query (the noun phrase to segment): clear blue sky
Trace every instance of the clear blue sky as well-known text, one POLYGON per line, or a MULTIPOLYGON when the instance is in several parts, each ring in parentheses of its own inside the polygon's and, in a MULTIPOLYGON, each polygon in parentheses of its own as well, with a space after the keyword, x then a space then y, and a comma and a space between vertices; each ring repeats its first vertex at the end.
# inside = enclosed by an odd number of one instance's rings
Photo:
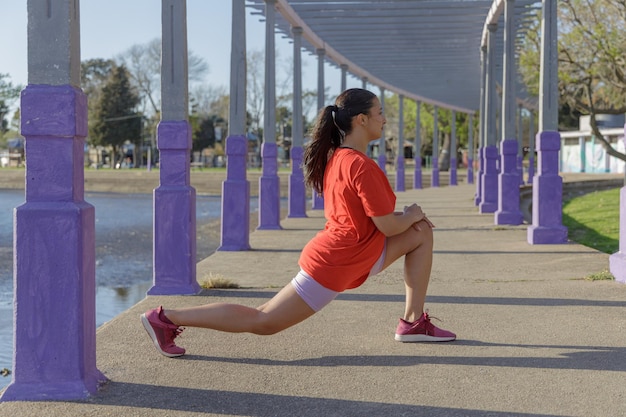
MULTIPOLYGON (((113 58, 135 44, 143 44, 161 36, 161 0, 82 0, 80 4, 81 22, 81 59, 100 58, 113 58)), ((187 0, 188 48, 208 63, 209 67, 206 84, 228 86, 230 73, 231 1, 217 0, 187 0)), ((0 28, 1 50, 0 73, 8 73, 13 84, 27 85, 27 0, 0 0, 0 28)), ((247 8, 246 24, 247 51, 264 50, 265 40, 265 23, 260 21, 260 16, 252 16, 247 8)), ((305 53, 303 57, 303 89, 317 90, 317 58, 305 53)), ((336 95, 340 86, 340 70, 327 65, 325 71, 325 81, 336 95)), ((276 46, 281 59, 293 57, 293 45, 281 36, 276 35, 276 46)), ((281 76, 281 69, 277 68, 277 81, 281 76)))

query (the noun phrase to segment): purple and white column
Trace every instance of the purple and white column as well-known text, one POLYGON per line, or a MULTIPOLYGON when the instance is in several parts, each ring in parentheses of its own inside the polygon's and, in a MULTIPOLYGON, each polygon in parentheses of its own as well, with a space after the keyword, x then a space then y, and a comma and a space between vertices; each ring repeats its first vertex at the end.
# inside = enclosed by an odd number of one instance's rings
POLYGON ((421 149, 422 145, 421 140, 421 102, 416 100, 416 125, 415 130, 414 153, 414 160, 415 164, 413 180, 413 189, 423 189, 422 168, 421 149))
POLYGON ((77 400, 96 394, 99 384, 107 380, 96 367, 95 270, 95 208, 84 200, 84 141, 87 134, 87 98, 80 88, 80 57, 79 2, 71 0, 47 2, 29 0, 27 4, 28 20, 28 85, 21 93, 21 132, 24 137, 27 160, 25 179, 25 203, 14 210, 14 344, 12 381, 1 396, 0 401, 77 400))
MULTIPOLYGON (((619 243, 619 251, 609 256, 609 269, 617 281, 622 283, 626 283, 626 187, 622 187, 620 191, 620 220, 619 243)), ((624 129, 626 135, 626 126, 625 124, 624 129)))
MULTIPOLYGON (((381 134, 381 136, 378 141, 378 164, 381 170, 386 173, 386 163, 387 159, 386 154, 386 147, 385 128, 383 127, 381 134)), ((379 99, 384 113, 385 107, 385 90, 382 86, 380 89, 380 95, 379 99)))
POLYGON ((280 179, 278 175, 278 152, 276 140, 276 105, 275 82, 275 6, 276 0, 265 0, 266 5, 265 62, 265 86, 263 142, 261 151, 262 161, 262 175, 259 179, 259 221, 257 229, 262 230, 277 230, 282 229, 280 222, 280 179))
POLYGON ((153 287, 148 291, 148 295, 170 295, 197 294, 201 289, 196 280, 196 191, 190 184, 190 156, 192 137, 191 126, 188 120, 188 92, 186 2, 178 0, 162 0, 162 48, 161 71, 161 93, 162 99, 161 120, 157 129, 157 144, 160 155, 160 183, 153 193, 154 216, 153 221, 153 262, 154 268, 153 287))
POLYGON ((433 108, 433 133, 432 152, 431 167, 432 165, 431 174, 431 187, 439 187, 440 183, 439 172, 439 165, 438 161, 439 149, 439 137, 438 114, 438 106, 435 105, 433 108))
POLYGON ((484 122, 485 144, 482 155, 483 161, 482 167, 483 173, 481 180, 481 200, 479 204, 479 213, 493 213, 497 210, 498 204, 498 171, 497 167, 498 151, 496 145, 497 136, 496 127, 496 110, 497 96, 496 91, 495 56, 497 24, 488 24, 487 67, 485 85, 485 107, 484 122))
POLYGON ((245 125, 246 113, 246 42, 245 19, 245 6, 243 2, 233 1, 232 6, 230 81, 229 134, 226 140, 227 172, 226 180, 222 184, 221 239, 219 251, 244 251, 250 249, 249 237, 250 233, 250 184, 247 178, 247 166, 248 144, 245 125))
POLYGON ((568 231, 566 227, 562 225, 562 179, 559 175, 559 152, 561 145, 561 139, 558 130, 558 97, 557 84, 558 80, 557 19, 557 2, 550 0, 543 0, 541 38, 540 100, 539 105, 539 132, 537 136, 538 162, 538 174, 533 179, 532 225, 527 230, 528 244, 559 244, 566 243, 568 231))
MULTIPOLYGON (((324 65, 325 49, 320 48, 316 50, 318 58, 318 66, 317 89, 317 102, 318 112, 325 107, 325 90, 324 69, 324 65)), ((311 208, 314 210, 322 210, 324 207, 324 203, 323 196, 318 194, 316 190, 312 189, 312 199, 311 208)))
POLYGON ((451 129, 450 144, 450 162, 449 171, 450 169, 449 178, 449 185, 454 186, 458 185, 457 176, 457 167, 458 163, 457 158, 457 147, 456 124, 456 111, 452 109, 451 114, 451 120, 450 125, 451 129))
POLYGON ((502 97, 502 114, 500 171, 498 175, 498 208, 494 216, 494 223, 498 225, 506 224, 511 225, 518 225, 522 223, 523 217, 520 208, 520 174, 518 170, 518 142, 515 137, 516 129, 516 107, 515 76, 516 72, 514 51, 515 29, 514 15, 515 11, 515 0, 505 0, 504 5, 504 43, 502 97))
POLYGON ((293 53, 294 57, 293 106, 292 115, 293 119, 292 128, 291 166, 292 170, 289 180, 289 204, 288 217, 293 218, 300 218, 307 217, 306 212, 306 190, 304 180, 304 174, 302 169, 304 132, 303 127, 302 92, 301 36, 303 31, 302 27, 292 27, 294 46, 293 53))
POLYGON ((467 184, 474 184, 474 166, 473 168, 474 160, 474 132, 473 117, 473 113, 468 113, 468 146, 467 161, 468 165, 467 170, 467 184))
POLYGON ((403 115, 404 109, 404 96, 399 94, 399 118, 398 127, 399 131, 398 138, 398 146, 396 158, 396 178, 395 191, 405 191, 405 170, 404 147, 404 119, 403 115))
POLYGON ((486 87, 487 69, 487 48, 484 44, 481 48, 481 85, 480 90, 479 131, 477 147, 478 167, 476 182, 476 190, 474 202, 477 207, 481 204, 483 196, 482 184, 484 175, 485 165, 484 150, 487 144, 486 137, 486 95, 487 91, 486 87))

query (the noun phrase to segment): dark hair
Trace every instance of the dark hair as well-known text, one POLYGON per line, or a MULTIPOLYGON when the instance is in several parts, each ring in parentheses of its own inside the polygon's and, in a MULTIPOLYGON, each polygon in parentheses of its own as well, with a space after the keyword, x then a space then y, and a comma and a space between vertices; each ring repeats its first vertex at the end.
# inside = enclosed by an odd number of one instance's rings
POLYGON ((323 190, 323 181, 324 173, 328 160, 336 148, 342 145, 345 136, 352 131, 352 118, 360 114, 368 114, 374 103, 375 94, 365 89, 354 88, 343 91, 337 98, 334 105, 327 106, 320 110, 311 133, 312 140, 306 148, 303 157, 303 163, 305 174, 305 183, 321 194, 323 190))

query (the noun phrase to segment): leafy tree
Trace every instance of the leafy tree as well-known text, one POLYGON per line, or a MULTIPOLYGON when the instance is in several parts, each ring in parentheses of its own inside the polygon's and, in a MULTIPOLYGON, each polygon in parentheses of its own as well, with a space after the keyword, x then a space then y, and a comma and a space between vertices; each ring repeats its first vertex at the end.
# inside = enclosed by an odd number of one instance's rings
MULTIPOLYGON (((90 131, 90 140, 93 145, 112 146, 114 159, 118 154, 119 147, 127 141, 136 143, 140 140, 142 115, 134 111, 139 103, 139 98, 130 85, 128 70, 123 66, 115 66, 109 78, 103 87, 99 98, 94 107, 94 122, 90 131)), ((116 161, 111 161, 113 167, 116 161)))
POLYGON ((9 124, 6 119, 10 112, 10 108, 19 97, 23 87, 19 85, 14 85, 9 79, 9 75, 0 73, 0 134, 7 133, 9 124))
POLYGON ((192 151, 202 151, 203 149, 215 147, 216 139, 215 128, 216 116, 205 116, 198 119, 198 123, 193 127, 192 138, 192 151))
MULTIPOLYGON (((626 114, 626 4, 623 0, 565 0, 559 2, 558 14, 559 22, 559 37, 558 41, 559 53, 559 92, 561 108, 560 121, 566 120, 564 116, 584 114, 590 115, 590 124, 594 135, 602 144, 608 154, 619 159, 626 161, 626 155, 617 151, 601 133, 597 125, 596 114, 626 114)), ((520 53, 520 71, 529 91, 538 94, 539 78, 539 39, 536 28, 529 30, 520 53)), ((535 23, 538 27, 538 18, 535 23)))
POLYGON ((98 59, 85 60, 81 62, 81 88, 88 98, 88 119, 91 126, 96 119, 95 110, 97 103, 99 103, 103 87, 106 85, 116 64, 113 60, 98 59))

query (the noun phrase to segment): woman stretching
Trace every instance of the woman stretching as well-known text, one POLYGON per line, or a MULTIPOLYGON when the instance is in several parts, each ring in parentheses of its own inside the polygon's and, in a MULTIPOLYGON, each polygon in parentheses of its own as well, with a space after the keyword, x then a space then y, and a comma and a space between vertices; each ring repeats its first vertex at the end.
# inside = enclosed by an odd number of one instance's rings
POLYGON ((396 329, 395 340, 403 342, 438 342, 455 340, 455 334, 434 326, 423 308, 431 271, 433 251, 433 225, 419 206, 415 204, 404 208, 403 212, 394 212, 396 198, 384 173, 373 160, 366 155, 368 143, 381 137, 382 129, 386 122, 380 102, 375 94, 363 89, 348 89, 337 97, 335 104, 321 109, 312 133, 312 141, 304 152, 305 182, 323 196, 326 225, 304 248, 299 259, 300 273, 270 300, 256 308, 233 304, 217 303, 181 309, 153 309, 141 315, 141 320, 158 351, 168 357, 182 356, 186 351, 173 342, 184 326, 198 327, 227 332, 248 332, 261 335, 275 334, 308 318, 328 304, 342 291, 358 287, 369 277, 378 273, 403 256, 406 297, 405 311, 396 329))

